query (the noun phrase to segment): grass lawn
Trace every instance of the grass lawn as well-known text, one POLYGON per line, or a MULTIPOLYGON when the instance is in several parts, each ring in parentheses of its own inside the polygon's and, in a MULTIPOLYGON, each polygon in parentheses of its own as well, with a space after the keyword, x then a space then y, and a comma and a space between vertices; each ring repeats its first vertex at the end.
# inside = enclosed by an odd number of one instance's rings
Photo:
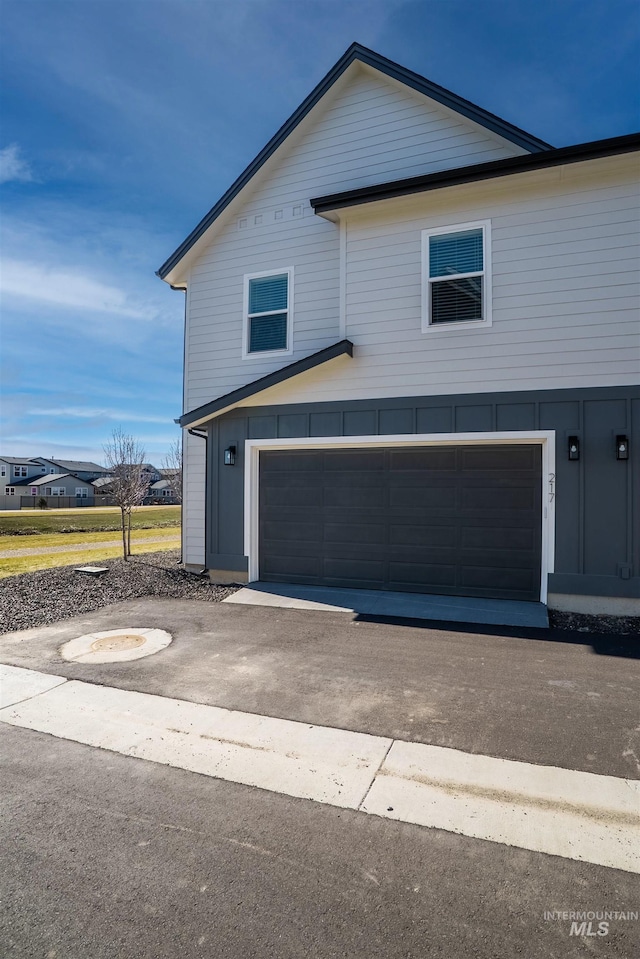
MULTIPOLYGON (((38 570, 71 565, 76 566, 95 565, 106 559, 122 557, 122 547, 109 548, 44 554, 0 560, 0 579, 38 570)), ((146 553, 179 548, 180 542, 179 537, 167 537, 166 543, 148 543, 137 541, 134 546, 134 539, 132 535, 132 554, 136 555, 146 553)))
MULTIPOLYGON (((0 512, 0 537, 9 536, 35 536, 39 534, 61 533, 65 535, 86 532, 120 532, 120 511, 117 507, 39 510, 35 509, 7 511, 0 512)), ((181 526, 181 506, 169 506, 151 507, 141 507, 134 511, 132 518, 132 529, 158 529, 181 526)))
MULTIPOLYGON (((5 535, 0 535, 0 553, 12 550, 39 548, 47 549, 54 547, 106 542, 108 541, 121 542, 121 531, 119 528, 113 531, 64 533, 54 533, 36 534, 27 536, 5 535)), ((132 529, 132 543, 140 543, 149 538, 165 537, 174 542, 179 538, 180 532, 178 527, 168 527, 137 529, 132 529)))

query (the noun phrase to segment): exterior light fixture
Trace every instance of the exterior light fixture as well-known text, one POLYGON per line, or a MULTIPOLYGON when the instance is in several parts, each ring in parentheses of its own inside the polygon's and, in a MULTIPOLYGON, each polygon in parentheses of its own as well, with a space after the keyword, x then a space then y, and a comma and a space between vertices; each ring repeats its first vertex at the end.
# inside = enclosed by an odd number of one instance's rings
POLYGON ((616 435, 616 460, 629 460, 629 443, 627 435, 616 435))
POLYGON ((236 448, 234 444, 224 450, 224 466, 235 466, 236 448))
POLYGON ((575 461, 579 460, 580 456, 580 451, 579 438, 576 436, 568 436, 568 459, 575 461))

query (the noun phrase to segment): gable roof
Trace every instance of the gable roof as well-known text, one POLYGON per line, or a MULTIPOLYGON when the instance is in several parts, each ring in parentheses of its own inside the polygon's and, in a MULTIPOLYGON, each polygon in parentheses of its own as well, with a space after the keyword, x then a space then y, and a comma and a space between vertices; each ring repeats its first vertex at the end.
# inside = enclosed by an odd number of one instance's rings
POLYGON ((44 457, 40 457, 38 461, 43 460, 61 468, 68 472, 80 471, 93 472, 106 472, 106 468, 92 462, 82 461, 74 461, 54 459, 44 457))
POLYGON ((277 132, 249 165, 183 242, 156 272, 159 277, 164 280, 173 269, 307 115, 353 62, 359 61, 398 81, 519 146, 531 152, 551 149, 549 144, 416 73, 357 43, 353 43, 345 53, 277 132))
POLYGON ((43 476, 23 479, 7 485, 15 486, 19 485, 24 486, 37 486, 50 485, 64 478, 72 478, 74 481, 91 485, 89 482, 78 478, 69 473, 63 473, 59 474, 51 474, 43 476))
POLYGON ((353 344, 346 338, 333 345, 266 375, 250 383, 220 397, 185 414, 176 421, 182 428, 196 425, 227 411, 243 400, 253 396, 300 374, 308 371, 328 361, 343 355, 353 356, 353 344))
POLYGON ((31 458, 25 458, 5 456, 0 456, 0 460, 5 463, 9 465, 25 465, 36 466, 38 467, 42 465, 31 458))
POLYGON ((310 203, 315 213, 321 215, 337 209, 390 198, 398 197, 454 185, 563 165, 633 152, 640 149, 640 132, 626 135, 528 154, 491 161, 373 185, 311 199, 310 203))

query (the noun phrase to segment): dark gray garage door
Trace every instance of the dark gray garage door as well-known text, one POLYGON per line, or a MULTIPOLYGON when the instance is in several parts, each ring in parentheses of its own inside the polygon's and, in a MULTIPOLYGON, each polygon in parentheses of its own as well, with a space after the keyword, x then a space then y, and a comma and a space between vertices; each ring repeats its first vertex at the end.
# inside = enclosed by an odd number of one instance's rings
POLYGON ((532 600, 539 600, 541 543, 541 449, 539 445, 514 446, 488 446, 282 451, 263 451, 260 455, 260 579, 268 581, 532 600))

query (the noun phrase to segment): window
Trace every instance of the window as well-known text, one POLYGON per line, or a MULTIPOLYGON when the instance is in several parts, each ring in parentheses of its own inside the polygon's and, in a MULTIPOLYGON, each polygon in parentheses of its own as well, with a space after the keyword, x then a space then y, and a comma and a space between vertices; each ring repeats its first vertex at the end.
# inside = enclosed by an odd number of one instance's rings
POLYGON ((15 495, 15 488, 11 486, 7 486, 6 485, 5 490, 6 495, 10 495, 11 496, 15 495))
POLYGON ((32 487, 30 488, 31 494, 32 496, 36 496, 38 492, 38 487, 32 487))
POLYGON ((52 487, 51 490, 51 495, 54 496, 61 496, 65 495, 65 489, 62 487, 52 487))
POLYGON ((75 493, 76 497, 85 498, 87 498, 88 494, 88 492, 86 488, 75 488, 75 493))
POLYGON ((2 476, 6 476, 6 466, 4 465, 3 464, 0 468, 0 475, 2 476))
POLYGON ((263 355, 269 353, 291 353, 292 290, 293 268, 283 270, 247 275, 245 279, 244 304, 245 321, 243 347, 243 356, 263 355))
POLYGON ((424 286, 423 329, 464 326, 491 323, 490 254, 489 240, 490 226, 489 221, 423 231, 423 259, 426 278, 424 286))
POLYGON ((14 466, 13 471, 13 475, 16 477, 27 477, 27 466, 14 466))

